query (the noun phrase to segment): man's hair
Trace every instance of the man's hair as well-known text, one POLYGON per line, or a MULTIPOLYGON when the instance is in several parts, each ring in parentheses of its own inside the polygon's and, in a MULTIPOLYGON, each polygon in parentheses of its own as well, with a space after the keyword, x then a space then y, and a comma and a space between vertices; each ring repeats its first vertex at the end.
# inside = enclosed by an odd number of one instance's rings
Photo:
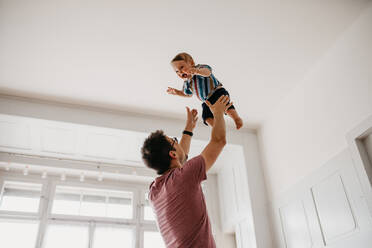
POLYGON ((169 169, 171 161, 171 157, 169 155, 169 151, 174 150, 161 129, 156 131, 151 133, 146 139, 141 149, 142 158, 147 167, 154 169, 159 175, 164 173, 169 169))
POLYGON ((172 59, 171 63, 175 62, 176 61, 182 61, 189 62, 193 65, 195 65, 195 63, 191 55, 187 53, 183 52, 178 54, 172 59))

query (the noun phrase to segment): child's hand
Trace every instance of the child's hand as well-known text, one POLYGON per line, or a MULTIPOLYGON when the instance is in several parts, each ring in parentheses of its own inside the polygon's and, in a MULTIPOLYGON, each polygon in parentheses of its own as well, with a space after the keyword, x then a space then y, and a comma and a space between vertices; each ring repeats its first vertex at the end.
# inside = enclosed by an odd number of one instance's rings
POLYGON ((168 87, 167 92, 169 94, 173 95, 177 95, 177 89, 170 87, 168 87))
POLYGON ((193 67, 188 68, 184 68, 183 71, 190 75, 195 75, 197 72, 197 68, 193 66, 193 67))

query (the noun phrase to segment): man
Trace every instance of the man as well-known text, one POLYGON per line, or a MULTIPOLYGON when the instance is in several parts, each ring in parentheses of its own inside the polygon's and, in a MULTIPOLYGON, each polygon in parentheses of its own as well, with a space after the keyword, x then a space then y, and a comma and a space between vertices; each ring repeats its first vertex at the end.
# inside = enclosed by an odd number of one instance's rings
POLYGON ((157 219, 157 224, 164 241, 167 247, 172 248, 195 247, 212 248, 216 247, 211 231, 211 227, 206 207, 204 196, 201 189, 201 182, 207 179, 206 172, 212 167, 226 143, 226 132, 224 116, 225 111, 234 103, 229 103, 229 96, 222 96, 212 105, 206 101, 214 116, 214 125, 211 132, 211 139, 200 155, 193 158, 186 162, 192 136, 192 132, 195 127, 197 119, 197 112, 194 108, 191 112, 187 107, 187 119, 186 126, 179 144, 176 138, 171 138, 167 136, 161 131, 153 132, 145 141, 141 151, 143 160, 148 167, 154 169, 160 176, 155 179, 150 186, 149 199, 157 219))

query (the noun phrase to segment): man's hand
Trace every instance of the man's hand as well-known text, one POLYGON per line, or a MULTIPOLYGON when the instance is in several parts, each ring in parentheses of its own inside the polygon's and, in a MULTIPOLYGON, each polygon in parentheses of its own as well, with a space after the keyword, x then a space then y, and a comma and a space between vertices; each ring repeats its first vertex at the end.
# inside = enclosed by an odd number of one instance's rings
POLYGON ((198 113, 196 109, 194 109, 190 110, 189 107, 186 107, 187 114, 187 118, 185 130, 188 131, 192 132, 196 125, 198 119, 197 115, 198 113))
POLYGON ((205 101, 205 102, 210 109, 213 114, 214 115, 218 114, 222 114, 226 112, 229 107, 233 105, 233 102, 229 102, 229 96, 225 95, 221 96, 220 97, 213 105, 208 101, 205 101))

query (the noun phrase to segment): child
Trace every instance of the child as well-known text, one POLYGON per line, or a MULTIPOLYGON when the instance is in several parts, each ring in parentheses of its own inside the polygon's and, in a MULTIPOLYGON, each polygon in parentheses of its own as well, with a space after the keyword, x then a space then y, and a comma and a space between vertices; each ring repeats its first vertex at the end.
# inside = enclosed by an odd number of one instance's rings
MULTIPOLYGON (((169 94, 187 97, 191 97, 195 93, 198 98, 203 102, 202 105, 203 110, 202 114, 203 122, 207 125, 213 126, 214 121, 212 112, 204 101, 208 100, 213 105, 221 95, 229 95, 229 93, 223 88, 221 83, 213 76, 211 67, 207 65, 195 65, 193 58, 188 53, 180 53, 170 62, 179 77, 184 80, 183 89, 179 90, 174 88, 168 87, 167 92, 169 94)), ((239 116, 233 105, 227 110, 227 114, 234 120, 237 129, 241 128, 243 124, 242 120, 239 116)))

